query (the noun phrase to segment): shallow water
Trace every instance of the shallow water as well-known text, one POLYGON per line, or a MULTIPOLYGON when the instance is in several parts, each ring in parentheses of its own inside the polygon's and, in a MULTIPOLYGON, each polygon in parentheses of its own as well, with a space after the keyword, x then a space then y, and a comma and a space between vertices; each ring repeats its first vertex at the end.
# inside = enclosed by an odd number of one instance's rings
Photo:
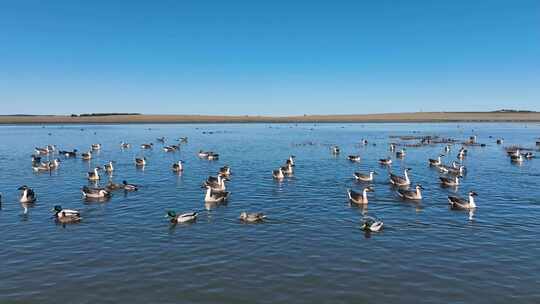
MULTIPOLYGON (((2 206, 0 213, 0 302, 11 300, 40 303, 56 303, 59 297, 75 303, 159 303, 355 303, 366 302, 393 303, 473 302, 478 303, 540 303, 540 247, 537 242, 540 231, 540 159, 527 160, 520 166, 511 164, 501 145, 495 145, 495 137, 505 137, 505 145, 518 144, 533 148, 540 131, 539 124, 374 124, 268 125, 264 124, 178 125, 0 126, 0 155, 2 206), (438 173, 427 165, 427 159, 435 157, 443 150, 441 145, 410 148, 404 160, 394 160, 393 172, 410 167, 413 182, 424 185, 424 199, 420 204, 398 200, 387 180, 386 170, 375 162, 388 154, 389 135, 422 135, 433 134, 463 139, 474 133, 487 147, 468 147, 469 155, 464 162, 469 171, 458 189, 442 189, 437 181, 438 173), (131 193, 116 192, 108 202, 88 203, 81 199, 80 188, 88 183, 84 175, 92 166, 101 165, 110 160, 116 160, 115 182, 125 180, 142 185, 140 191, 131 193), (62 149, 85 151, 95 141, 103 144, 103 150, 89 163, 79 159, 62 159, 61 168, 51 174, 36 174, 31 171, 30 156, 35 146, 55 144, 62 149), (205 210, 201 182, 224 164, 231 165, 233 174, 228 188, 232 193, 228 204, 205 210), (370 168, 378 171, 368 209, 350 207, 346 199, 346 188, 361 190, 362 185, 352 181, 352 172, 370 168), (478 207, 471 220, 469 212, 448 210, 446 196, 455 192, 464 196, 470 190, 476 190, 478 207), (153 150, 141 151, 139 144, 153 141, 162 135, 171 140, 186 135, 190 141, 177 153, 164 153, 157 142, 153 150), (62 226, 52 220, 50 209, 57 204, 82 211, 82 223, 62 226), (291 154, 298 156, 294 177, 279 183, 272 179, 270 172, 283 162, 291 154), (171 226, 164 216, 169 209, 180 211, 199 210, 200 214, 196 224, 171 226), (39 200, 26 216, 17 200, 17 188, 23 184, 32 186, 39 200), (366 234, 359 229, 363 213, 384 219, 384 232, 366 234), (265 224, 240 224, 238 217, 243 210, 264 212, 269 218, 265 224), (198 160, 196 152, 200 149, 217 151, 222 158, 218 161, 198 160), (185 161, 185 172, 180 176, 171 172, 170 165, 179 158, 185 161), (149 159, 143 171, 135 168, 132 158, 143 155, 149 159), (328 149, 332 143, 340 146, 343 154, 334 158, 328 149), (357 165, 346 160, 346 154, 361 154, 362 160, 357 165), (129 150, 120 150, 119 143, 122 139, 135 145, 129 150), (358 144, 364 137, 371 143, 365 147, 358 144)), ((458 149, 456 144, 448 159, 453 160, 458 149)))

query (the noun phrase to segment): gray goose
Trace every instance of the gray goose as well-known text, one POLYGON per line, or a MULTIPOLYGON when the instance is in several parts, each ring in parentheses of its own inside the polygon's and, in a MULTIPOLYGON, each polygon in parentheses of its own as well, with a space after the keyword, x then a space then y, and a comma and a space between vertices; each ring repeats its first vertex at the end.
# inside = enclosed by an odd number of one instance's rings
POLYGON ((358 172, 353 173, 354 178, 359 181, 366 182, 370 182, 374 180, 374 175, 378 174, 377 173, 373 171, 371 171, 367 174, 365 174, 358 172))
POLYGON ((397 193, 402 199, 413 200, 420 200, 422 199, 422 195, 421 190, 425 189, 420 185, 416 185, 415 190, 399 189, 398 188, 397 193))
POLYGON ((477 196, 477 193, 471 190, 468 194, 468 200, 455 196, 448 196, 448 198, 449 204, 452 209, 472 209, 476 208, 475 200, 474 197, 477 196))
POLYGON ((374 192, 373 188, 371 187, 365 187, 362 193, 357 192, 350 189, 347 190, 348 198, 350 202, 356 204, 360 205, 364 205, 368 204, 368 199, 367 192, 374 192))
POLYGON ((396 186, 407 186, 411 183, 407 172, 411 170, 411 168, 406 168, 404 171, 404 177, 396 175, 392 173, 390 173, 389 177, 390 183, 396 186))

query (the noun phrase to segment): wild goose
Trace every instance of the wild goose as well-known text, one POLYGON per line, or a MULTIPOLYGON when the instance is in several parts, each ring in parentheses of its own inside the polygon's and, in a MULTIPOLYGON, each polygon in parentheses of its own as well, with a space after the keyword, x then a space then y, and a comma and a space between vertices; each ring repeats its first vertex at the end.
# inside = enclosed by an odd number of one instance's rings
POLYGON ((89 152, 85 152, 81 154, 82 159, 85 160, 90 160, 92 158, 92 154, 89 150, 89 152))
POLYGON ((229 192, 225 191, 213 191, 211 187, 207 187, 204 200, 207 203, 221 203, 227 200, 229 195, 229 192))
POLYGON ((56 205, 51 211, 55 212, 54 213, 54 217, 60 222, 65 223, 72 223, 81 221, 81 217, 79 211, 74 210, 70 209, 65 209, 60 206, 61 205, 56 205))
POLYGON ((183 162, 184 161, 180 160, 178 161, 172 165, 172 171, 177 172, 182 172, 184 170, 183 166, 183 162))
POLYGON ((365 174, 358 172, 353 173, 354 178, 359 181, 366 182, 370 182, 374 180, 374 175, 377 175, 377 173, 373 171, 371 171, 367 174, 365 174))
POLYGON ((392 152, 394 152, 396 148, 396 144, 394 143, 390 143, 389 146, 389 150, 392 152))
POLYGON ((279 168, 278 169, 273 171, 272 174, 273 178, 279 180, 285 179, 283 178, 285 177, 282 169, 281 167, 279 168))
POLYGON ((396 152, 396 157, 399 158, 404 158, 406 154, 405 149, 401 149, 401 150, 396 152))
POLYGON ((85 185, 82 189, 82 191, 83 197, 91 199, 106 198, 110 197, 111 193, 104 188, 90 188, 86 186, 85 185))
POLYGON ((451 150, 451 145, 449 144, 447 146, 446 144, 444 151, 446 152, 444 153, 449 153, 451 150))
POLYGON ((36 154, 41 155, 45 155, 49 154, 50 151, 46 148, 35 147, 35 150, 36 154))
POLYGON ((349 161, 354 162, 359 162, 361 158, 360 157, 359 155, 350 155, 347 157, 349 161))
POLYGON ((227 165, 224 166, 219 169, 219 175, 224 176, 222 177, 227 177, 231 175, 231 168, 227 165))
POLYGON ((262 213, 252 213, 242 212, 240 215, 239 219, 244 222, 250 223, 254 223, 263 221, 266 217, 267 216, 262 213))
POLYGON ((365 188, 364 188, 362 193, 356 192, 350 189, 347 190, 348 198, 350 202, 356 204, 360 205, 364 205, 368 204, 368 199, 367 192, 374 192, 373 188, 371 187, 367 187, 365 188))
POLYGON ((206 152, 202 150, 199 150, 198 155, 199 158, 207 158, 209 154, 209 152, 206 152))
POLYGON ((381 230, 382 230, 384 224, 383 223, 381 220, 378 220, 372 217, 365 217, 362 222, 361 229, 367 232, 377 232, 381 230))
POLYGON ((59 151, 59 155, 60 154, 67 158, 75 158, 77 155, 78 150, 76 149, 71 150, 73 151, 59 151))
POLYGON ((518 154, 517 156, 513 155, 510 158, 511 162, 520 163, 522 163, 524 160, 524 158, 522 154, 518 154))
POLYGON ((176 212, 174 211, 168 211, 166 217, 168 217, 169 218, 171 223, 175 224, 182 223, 187 223, 196 221, 198 213, 196 212, 192 212, 180 214, 176 214, 176 212))
POLYGON ((152 149, 153 145, 153 143, 148 143, 150 144, 141 144, 141 148, 144 149, 152 149))
POLYGON ((145 166, 146 164, 146 157, 142 157, 144 158, 135 158, 135 162, 136 166, 145 166))
POLYGON ((443 177, 439 177, 440 180, 442 185, 445 186, 457 186, 460 184, 459 179, 462 177, 458 175, 456 175, 452 178, 443 177))
POLYGON ((390 173, 389 177, 390 183, 396 186, 406 186, 410 185, 410 180, 407 172, 411 170, 411 168, 406 168, 404 171, 404 177, 396 175, 392 173, 390 173))
POLYGON ((466 200, 462 198, 454 196, 448 196, 448 198, 449 204, 452 209, 472 209, 476 208, 475 200, 474 197, 477 196, 477 193, 471 190, 468 194, 468 200, 466 200))
POLYGON ((337 146, 332 146, 331 149, 332 154, 336 155, 340 154, 340 148, 337 146))
POLYGON ((228 179, 220 175, 216 176, 218 177, 210 176, 209 176, 207 180, 204 182, 203 187, 208 187, 212 189, 214 191, 225 191, 226 189, 225 181, 228 181, 228 179))
POLYGON ((294 167, 295 165, 295 160, 296 156, 294 155, 290 155, 286 162, 288 164, 289 164, 294 167))
POLYGON ((110 181, 106 184, 105 189, 106 191, 110 192, 118 190, 122 190, 124 189, 124 185, 122 184, 115 183, 111 181, 110 181))
POLYGON ((21 191, 21 193, 19 198, 19 202, 22 203, 34 203, 37 199, 37 197, 35 193, 32 189, 25 185, 22 186, 17 189, 21 191))
POLYGON ((107 173, 112 173, 114 170, 113 161, 108 161, 110 162, 106 164, 105 163, 104 168, 107 173))
POLYGON ((415 190, 402 189, 398 189, 397 192, 397 193, 402 199, 413 200, 420 200, 422 199, 422 195, 421 190, 424 189, 421 185, 416 185, 415 190))
POLYGON ((91 181, 95 181, 100 180, 100 176, 98 172, 98 170, 102 170, 98 167, 95 167, 93 171, 87 172, 87 179, 91 181))
POLYGON ((137 185, 128 183, 126 180, 123 180, 122 184, 125 191, 138 191, 139 186, 137 185))
POLYGON ((389 157, 385 159, 379 159, 378 161, 380 165, 384 165, 387 166, 392 164, 392 159, 389 157))
POLYGON ((102 146, 100 145, 102 144, 97 143, 99 144, 92 144, 91 147, 92 150, 100 150, 102 146))
POLYGON ((218 160, 219 158, 219 154, 213 152, 209 152, 208 156, 207 157, 208 160, 218 160))
POLYGON ((293 173, 293 169, 292 165, 288 164, 282 167, 281 168, 281 169, 283 173, 283 174, 288 175, 292 175, 293 173))
POLYGON ((428 159, 429 165, 432 166, 440 166, 442 163, 442 159, 440 159, 446 155, 440 154, 437 159, 428 159))

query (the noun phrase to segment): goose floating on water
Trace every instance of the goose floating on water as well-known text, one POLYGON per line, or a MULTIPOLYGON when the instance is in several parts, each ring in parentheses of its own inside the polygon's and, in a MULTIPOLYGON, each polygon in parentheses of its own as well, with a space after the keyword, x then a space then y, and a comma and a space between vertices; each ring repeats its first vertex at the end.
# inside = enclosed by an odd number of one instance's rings
POLYGON ((428 161, 430 166, 440 166, 442 163, 442 159, 440 159, 446 155, 440 154, 437 159, 429 159, 428 161))
POLYGON ((389 157, 385 159, 380 159, 378 160, 379 164, 384 165, 391 165, 392 163, 392 159, 389 157))
POLYGON ((110 197, 111 193, 104 188, 92 188, 85 186, 82 189, 82 191, 83 197, 92 199, 105 198, 110 197))
POLYGON ((468 200, 455 196, 448 196, 448 198, 449 204, 452 209, 472 209, 476 208, 475 200, 474 197, 477 196, 477 193, 471 190, 468 194, 468 200))
POLYGON ((152 149, 153 145, 153 143, 148 143, 150 144, 141 144, 141 148, 144 149, 152 149))
POLYGON ((136 166, 145 166, 146 164, 146 157, 142 157, 144 158, 135 158, 135 162, 136 166))
POLYGON ((374 175, 378 174, 377 173, 373 171, 371 171, 367 174, 365 174, 358 172, 353 173, 354 178, 359 181, 366 182, 370 182, 374 180, 374 175))
POLYGON ((389 177, 390 183, 396 186, 407 186, 411 183, 407 172, 411 170, 411 168, 406 168, 404 171, 404 177, 396 175, 392 173, 390 173, 389 177))
POLYGON ((365 217, 362 222, 361 229, 368 232, 377 232, 383 229, 383 227, 384 223, 380 220, 376 219, 372 217, 365 217))
POLYGON ((176 214, 176 212, 174 211, 168 211, 166 217, 168 217, 169 218, 171 223, 175 224, 180 223, 187 223, 196 221, 198 213, 196 212, 192 212, 180 214, 176 214))
POLYGON ((102 146, 102 145, 98 143, 96 144, 92 144, 91 147, 92 150, 100 150, 102 146))
POLYGON ((349 161, 354 162, 359 162, 361 158, 360 157, 359 155, 350 155, 347 157, 349 161))
POLYGON ((398 189, 397 192, 397 193, 402 199, 415 200, 420 200, 422 199, 422 195, 421 190, 424 188, 420 185, 416 185, 415 190, 402 189, 398 189))
POLYGON ((107 173, 112 173, 114 170, 113 161, 108 161, 110 162, 106 164, 105 163, 104 168, 107 173))
POLYGON ((439 177, 440 180, 442 185, 445 186, 457 186, 460 184, 459 179, 462 177, 458 175, 456 175, 452 178, 443 177, 439 177))
POLYGON ((76 149, 71 150, 73 151, 59 151, 59 155, 60 154, 66 157, 67 158, 75 158, 77 155, 78 150, 76 149))
POLYGON ((100 176, 98 172, 98 170, 102 170, 98 167, 95 167, 94 170, 87 173, 87 179, 91 181, 95 181, 100 180, 100 176))
POLYGON ((81 219, 80 212, 75 210, 62 208, 60 205, 56 205, 51 211, 55 212, 54 213, 54 217, 60 222, 65 223, 72 223, 81 221, 81 219))
POLYGON ((204 201, 207 203, 221 203, 227 200, 229 195, 229 192, 225 191, 213 191, 211 187, 206 187, 207 189, 205 195, 204 201))
POLYGON ((183 162, 184 161, 180 160, 178 161, 172 165, 172 171, 177 172, 182 172, 184 168, 183 167, 183 162))
POLYGON ((266 217, 267 216, 262 213, 252 213, 242 212, 239 217, 241 221, 249 223, 254 223, 263 221, 266 217))
POLYGON ((368 198, 367 193, 370 192, 374 192, 373 188, 371 187, 367 187, 363 189, 362 193, 357 192, 350 189, 347 190, 348 198, 350 202, 356 204, 360 205, 364 205, 368 204, 368 198))
POLYGON ((89 152, 85 152, 81 154, 82 159, 85 160, 90 160, 92 158, 92 154, 89 150, 89 152))
POLYGON ((285 179, 284 178, 285 176, 281 167, 279 168, 278 169, 273 171, 272 174, 273 178, 279 180, 285 179))
POLYGON ((406 153, 405 149, 401 149, 401 150, 396 152, 396 157, 399 158, 404 158, 406 154, 406 153))
POLYGON ((34 203, 37 199, 37 197, 35 193, 32 189, 25 185, 22 186, 17 189, 21 191, 21 193, 19 198, 19 202, 22 203, 34 203))

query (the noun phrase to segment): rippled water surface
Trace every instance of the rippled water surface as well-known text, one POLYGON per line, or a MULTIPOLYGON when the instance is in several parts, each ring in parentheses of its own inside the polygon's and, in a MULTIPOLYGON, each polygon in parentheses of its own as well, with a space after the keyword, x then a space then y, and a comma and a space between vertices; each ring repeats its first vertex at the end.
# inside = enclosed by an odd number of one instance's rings
MULTIPOLYGON (((112 125, 58 126, 0 126, 0 190, 3 194, 0 215, 0 302, 11 300, 38 303, 58 303, 59 298, 71 303, 375 303, 540 303, 540 159, 527 160, 520 166, 511 164, 501 145, 495 145, 495 138, 505 137, 504 146, 514 144, 534 148, 540 129, 538 124, 341 124, 304 125, 223 124, 219 125, 112 125), (487 147, 468 147, 469 155, 464 162, 469 171, 458 189, 442 189, 438 182, 438 172, 427 165, 427 159, 435 157, 443 150, 441 144, 408 149, 405 160, 394 160, 393 171, 401 173, 402 168, 410 167, 413 183, 421 183, 425 189, 422 203, 403 202, 397 198, 387 180, 387 171, 376 163, 376 159, 389 156, 388 145, 390 135, 426 135, 430 134, 464 139, 473 134, 487 147), (117 161, 112 179, 117 182, 125 180, 142 185, 140 191, 131 193, 116 192, 108 202, 90 203, 82 200, 80 188, 88 183, 84 175, 90 168, 110 160, 117 161), (30 156, 34 147, 55 144, 62 149, 87 150, 91 143, 103 144, 103 150, 89 163, 79 159, 62 159, 61 168, 51 174, 34 174, 31 168, 30 156), (225 164, 231 165, 233 173, 228 189, 232 194, 228 204, 207 209, 203 201, 202 181, 225 164), (346 200, 346 188, 361 190, 363 186, 353 181, 352 172, 370 168, 378 172, 368 209, 351 207, 346 200), (470 189, 476 191, 478 208, 474 214, 449 210, 446 197, 455 192, 464 196, 470 189), (82 223, 63 226, 52 220, 50 209, 57 204, 82 211, 82 223), (280 183, 273 180, 270 173, 291 154, 297 155, 295 176, 280 183), (172 227, 165 217, 165 210, 200 211, 197 223, 172 227), (38 194, 38 202, 25 215, 17 199, 17 187, 27 184, 38 194), (384 219, 385 231, 368 235, 359 229, 363 213, 384 219), (155 139, 162 135, 171 140, 187 135, 190 141, 175 153, 164 153, 155 139), (268 214, 268 221, 262 224, 241 224, 237 218, 243 210, 268 214), (221 157, 217 162, 198 159, 196 153, 200 149, 217 151, 221 157), (171 172, 170 165, 179 158, 185 161, 185 171, 181 176, 171 172), (133 158, 145 155, 149 164, 142 170, 134 168, 133 158), (340 146, 343 154, 334 158, 328 149, 332 143, 340 146), (350 163, 346 154, 361 154, 361 163, 350 163), (155 149, 142 151, 138 144, 154 141, 155 149), (131 149, 122 151, 118 145, 123 140, 135 144, 131 149), (364 138, 371 142, 367 147, 357 144, 364 138)), ((457 144, 447 159, 455 159, 457 144)))

